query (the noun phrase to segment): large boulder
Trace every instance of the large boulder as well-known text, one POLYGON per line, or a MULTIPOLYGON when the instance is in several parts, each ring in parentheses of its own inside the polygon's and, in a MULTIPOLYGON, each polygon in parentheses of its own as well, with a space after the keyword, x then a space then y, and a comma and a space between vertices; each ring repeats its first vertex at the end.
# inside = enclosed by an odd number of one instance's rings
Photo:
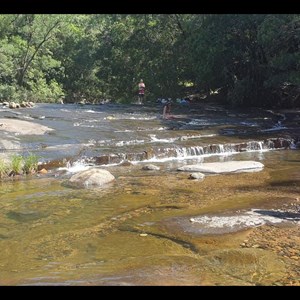
POLYGON ((115 180, 115 178, 109 171, 102 169, 94 168, 92 168, 75 174, 68 180, 67 185, 74 187, 81 188, 89 188, 100 187, 114 180, 115 180))
POLYGON ((221 162, 203 163, 191 165, 186 165, 181 167, 177 169, 178 171, 199 172, 215 174, 227 173, 244 172, 251 172, 258 171, 262 170, 264 166, 262 163, 254 161, 229 161, 225 162, 221 162))

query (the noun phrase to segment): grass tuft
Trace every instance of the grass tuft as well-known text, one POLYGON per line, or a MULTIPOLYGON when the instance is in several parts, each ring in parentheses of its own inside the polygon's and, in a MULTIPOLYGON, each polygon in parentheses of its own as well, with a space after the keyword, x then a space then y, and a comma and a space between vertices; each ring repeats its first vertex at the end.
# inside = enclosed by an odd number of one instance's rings
POLYGON ((23 165, 23 169, 24 173, 28 174, 32 174, 36 172, 38 168, 38 156, 37 156, 34 154, 30 153, 27 157, 23 158, 24 163, 23 165))

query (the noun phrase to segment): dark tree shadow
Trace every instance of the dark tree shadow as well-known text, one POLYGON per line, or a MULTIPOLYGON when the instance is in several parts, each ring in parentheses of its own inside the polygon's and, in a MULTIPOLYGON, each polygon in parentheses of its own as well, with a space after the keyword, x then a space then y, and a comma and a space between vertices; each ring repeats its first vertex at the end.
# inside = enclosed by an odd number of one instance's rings
POLYGON ((300 221, 300 213, 288 212, 274 211, 268 210, 256 209, 258 210, 254 210, 254 212, 264 215, 266 215, 282 219, 293 221, 300 221))

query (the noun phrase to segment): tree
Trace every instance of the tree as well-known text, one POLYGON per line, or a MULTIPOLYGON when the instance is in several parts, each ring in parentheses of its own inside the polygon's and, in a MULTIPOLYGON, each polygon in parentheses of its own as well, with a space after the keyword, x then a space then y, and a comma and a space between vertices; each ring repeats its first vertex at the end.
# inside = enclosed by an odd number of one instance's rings
POLYGON ((56 33, 59 32, 62 21, 60 15, 35 15, 7 15, 0 20, 2 23, 2 35, 3 33, 3 24, 7 25, 5 37, 3 37, 3 55, 6 55, 8 61, 13 62, 9 79, 6 77, 3 83, 7 85, 8 83, 12 84, 11 88, 16 91, 19 91, 19 95, 13 95, 17 98, 26 91, 29 92, 31 100, 40 101, 50 100, 53 96, 56 101, 63 93, 61 88, 54 78, 47 79, 47 72, 56 67, 60 67, 60 62, 54 59, 52 55, 52 50, 55 45, 55 41, 56 33), (40 90, 43 93, 37 94, 40 90), (49 84, 52 88, 47 88, 49 84))
MULTIPOLYGON (((299 86, 299 15, 264 15, 208 15, 204 17, 196 16, 190 21, 191 33, 188 38, 193 62, 193 73, 196 77, 197 84, 206 91, 222 88, 224 92, 223 102, 238 106, 281 106, 282 102, 278 93, 285 81, 299 86)), ((291 101, 285 101, 285 105, 292 105, 291 101)))

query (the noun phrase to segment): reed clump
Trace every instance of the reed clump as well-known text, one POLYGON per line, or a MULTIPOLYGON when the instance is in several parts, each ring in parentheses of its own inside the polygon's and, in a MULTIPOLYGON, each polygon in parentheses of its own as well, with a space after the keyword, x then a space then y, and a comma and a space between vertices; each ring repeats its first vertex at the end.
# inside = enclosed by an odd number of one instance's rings
POLYGON ((38 156, 32 153, 27 154, 29 155, 23 155, 15 154, 10 157, 11 158, 6 159, 0 158, 0 180, 18 175, 28 175, 36 173, 38 170, 38 156))

